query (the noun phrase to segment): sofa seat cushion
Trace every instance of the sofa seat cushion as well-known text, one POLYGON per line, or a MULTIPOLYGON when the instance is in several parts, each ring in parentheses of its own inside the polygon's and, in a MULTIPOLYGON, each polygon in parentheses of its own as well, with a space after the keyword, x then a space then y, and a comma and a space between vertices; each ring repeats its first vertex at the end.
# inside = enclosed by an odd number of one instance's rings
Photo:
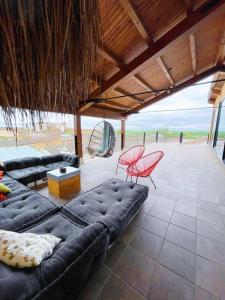
POLYGON ((64 206, 63 209, 64 213, 69 215, 74 221, 79 222, 84 225, 98 222, 102 222, 109 228, 111 233, 110 242, 113 242, 125 228, 139 209, 147 197, 149 191, 148 187, 133 183, 130 183, 119 180, 112 179, 91 190, 74 199, 64 206))
POLYGON ((58 168, 71 166, 71 163, 66 161, 59 161, 61 162, 56 162, 45 165, 45 167, 46 167, 50 170, 58 169, 58 168))
POLYGON ((35 222, 42 220, 47 217, 59 210, 59 208, 48 199, 43 196, 28 189, 28 192, 19 195, 7 200, 0 202, 0 229, 18 231, 29 226, 35 222))
MULTIPOLYGON (((72 289, 76 288, 78 293, 86 281, 96 260, 100 256, 105 256, 108 240, 108 230, 101 224, 94 224, 85 228, 80 227, 59 213, 44 221, 32 227, 26 231, 39 234, 44 234, 49 233, 61 239, 61 241, 55 248, 52 255, 48 258, 42 261, 41 265, 33 269, 13 269, 1 263, 0 264, 0 282, 1 300, 55 299, 60 300, 65 299, 65 295, 72 289)), ((76 299, 76 290, 74 294, 74 299, 76 299)))
POLYGON ((30 189, 17 181, 12 179, 8 180, 0 181, 5 185, 12 191, 7 194, 7 199, 10 199, 14 197, 25 193, 29 191, 30 191, 30 189))
POLYGON ((12 177, 5 175, 1 178, 3 179, 0 179, 0 183, 4 183, 4 181, 14 180, 12 178, 12 177))
POLYGON ((49 169, 44 166, 33 166, 35 167, 30 167, 22 169, 18 169, 10 171, 7 172, 7 176, 8 175, 22 183, 26 184, 27 183, 33 182, 42 178, 46 177, 46 173, 49 169))

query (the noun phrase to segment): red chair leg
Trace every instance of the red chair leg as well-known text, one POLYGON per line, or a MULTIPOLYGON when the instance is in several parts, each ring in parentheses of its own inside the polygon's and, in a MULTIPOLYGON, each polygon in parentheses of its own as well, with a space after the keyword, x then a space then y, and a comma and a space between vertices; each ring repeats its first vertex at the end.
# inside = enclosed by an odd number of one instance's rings
POLYGON ((156 186, 153 180, 149 174, 149 177, 155 188, 156 190, 156 186))

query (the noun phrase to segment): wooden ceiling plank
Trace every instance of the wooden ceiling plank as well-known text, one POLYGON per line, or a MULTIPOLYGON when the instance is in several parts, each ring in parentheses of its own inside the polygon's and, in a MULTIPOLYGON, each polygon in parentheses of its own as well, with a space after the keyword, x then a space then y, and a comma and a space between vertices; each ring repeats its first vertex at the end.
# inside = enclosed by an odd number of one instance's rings
POLYGON ((157 61, 165 76, 171 85, 174 86, 175 84, 175 83, 168 70, 162 58, 160 56, 159 58, 158 56, 157 61))
POLYGON ((123 62, 113 53, 102 44, 101 46, 97 47, 97 51, 99 55, 108 61, 112 63, 118 67, 121 68, 125 67, 124 66, 123 62))
POLYGON ((193 0, 185 0, 185 4, 187 15, 188 15, 192 12, 193 8, 193 0))
MULTIPOLYGON (((137 74, 133 76, 134 79, 146 89, 149 91, 153 91, 154 90, 152 86, 143 79, 140 75, 137 74)), ((158 92, 154 92, 154 94, 158 95, 158 92)))
POLYGON ((137 14, 135 8, 130 1, 131 0, 120 0, 120 2, 124 9, 127 14, 128 14, 134 25, 139 32, 144 41, 149 45, 152 44, 152 40, 149 34, 145 28, 143 24, 143 22, 137 14))
MULTIPOLYGON (((197 75, 190 78, 183 82, 176 86, 177 89, 171 90, 170 95, 171 95, 179 91, 184 88, 185 88, 189 85, 193 84, 213 74, 219 71, 221 72, 225 72, 225 65, 219 65, 212 67, 209 69, 200 73, 197 75)), ((162 93, 158 96, 158 97, 146 99, 144 103, 137 106, 128 113, 127 115, 134 113, 136 113, 140 110, 145 108, 150 105, 159 101, 167 97, 168 95, 167 91, 166 91, 162 93)))
MULTIPOLYGON (((149 64, 150 60, 158 57, 164 53, 167 46, 170 46, 179 40, 190 35, 193 32, 201 28, 204 24, 210 20, 219 16, 223 13, 225 9, 225 5, 224 1, 220 1, 212 7, 208 9, 203 12, 202 6, 198 7, 199 8, 191 12, 188 17, 180 22, 169 31, 160 38, 148 48, 139 55, 136 58, 126 65, 126 69, 122 69, 106 81, 102 86, 97 88, 89 95, 88 99, 96 98, 99 94, 111 89, 118 87, 122 82, 124 80, 136 74, 149 64)), ((80 104, 85 106, 85 101, 80 104)))
POLYGON ((196 48, 195 37, 194 33, 192 33, 189 38, 190 42, 190 49, 191 55, 192 65, 192 69, 195 76, 197 72, 197 67, 196 52, 196 48))
MULTIPOLYGON (((125 111, 130 111, 131 109, 131 107, 126 106, 119 103, 116 103, 112 101, 107 101, 105 102, 101 103, 105 105, 105 104, 109 105, 114 108, 117 109, 125 111)), ((99 104, 101 104, 100 102, 99 104)))
POLYGON ((217 52, 216 57, 214 62, 215 66, 217 64, 223 63, 225 59, 225 21, 221 29, 221 31, 219 36, 217 52))
POLYGON ((142 69, 149 64, 149 61, 154 58, 159 56, 164 53, 167 46, 172 44, 178 40, 184 37, 188 36, 194 31, 200 28, 204 22, 209 20, 221 14, 225 8, 225 2, 219 2, 218 4, 206 12, 205 14, 200 11, 201 7, 193 12, 185 19, 178 24, 172 29, 155 42, 153 45, 141 53, 141 54, 128 64, 126 66, 126 70, 121 70, 105 82, 101 89, 99 88, 92 92, 89 98, 96 98, 99 94, 104 92, 109 89, 114 88, 120 84, 124 80, 129 77, 138 73, 142 69))
POLYGON ((138 103, 144 103, 144 100, 141 99, 133 95, 128 95, 129 93, 124 90, 120 88, 117 88, 112 91, 114 91, 120 95, 125 96, 129 98, 138 103))

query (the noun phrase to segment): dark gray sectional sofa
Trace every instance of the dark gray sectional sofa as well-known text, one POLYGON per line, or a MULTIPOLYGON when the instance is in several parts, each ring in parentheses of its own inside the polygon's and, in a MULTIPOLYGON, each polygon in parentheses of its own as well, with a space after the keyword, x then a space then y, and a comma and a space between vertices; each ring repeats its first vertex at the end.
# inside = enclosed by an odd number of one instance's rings
POLYGON ((13 194, 15 190, 22 191, 17 195, 9 195, 9 199, 0 203, 0 229, 11 230, 19 232, 30 232, 42 234, 49 233, 63 239, 56 247, 51 257, 44 260, 39 267, 31 269, 15 269, 0 263, 0 300, 29 300, 34 299, 51 300, 76 299, 80 293, 83 286, 103 262, 109 247, 115 241, 138 211, 141 205, 147 197, 148 193, 148 187, 112 179, 72 200, 67 204, 63 206, 57 206, 48 199, 24 186, 13 179, 3 178, 2 182, 11 187, 13 194))
POLYGON ((63 167, 72 166, 78 168, 79 166, 79 156, 71 154, 58 154, 56 155, 52 155, 41 157, 31 157, 19 159, 11 160, 3 162, 2 169, 6 172, 6 176, 7 175, 23 184, 28 184, 37 181, 46 177, 46 173, 51 170, 63 167))

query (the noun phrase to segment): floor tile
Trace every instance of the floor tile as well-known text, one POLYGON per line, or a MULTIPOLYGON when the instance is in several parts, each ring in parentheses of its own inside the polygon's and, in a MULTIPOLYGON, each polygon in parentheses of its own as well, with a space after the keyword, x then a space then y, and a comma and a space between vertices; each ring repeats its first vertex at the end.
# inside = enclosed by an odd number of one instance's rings
POLYGON ((163 241, 164 240, 160 237, 150 232, 140 228, 140 229, 137 230, 134 238, 130 245, 141 252, 148 256, 148 257, 156 259, 158 257, 163 241))
POLYGON ((198 203, 198 207, 211 212, 220 213, 220 205, 215 203, 209 202, 210 201, 199 200, 198 203))
POLYGON ((211 238, 219 242, 221 242, 225 244, 225 228, 216 225, 210 224, 210 223, 199 220, 197 222, 197 233, 204 236, 211 238))
POLYGON ((197 238, 197 254, 215 262, 217 262, 217 263, 225 266, 225 245, 214 240, 198 235, 197 238))
POLYGON ((150 215, 158 218, 168 222, 170 219, 172 214, 172 210, 170 210, 160 206, 154 205, 149 212, 150 215))
POLYGON ((170 241, 190 251, 195 252, 196 248, 196 234, 192 232, 177 226, 172 224, 169 224, 169 225, 165 238, 170 241))
POLYGON ((196 207, 194 206, 190 206, 177 202, 176 206, 175 207, 175 211, 179 212, 186 215, 196 218, 196 207))
POLYGON ((157 265, 153 278, 151 287, 147 298, 151 300, 193 300, 194 298, 194 287, 190 282, 186 280, 182 277, 178 275, 164 267, 160 265, 157 265))
POLYGON ((157 218, 153 217, 149 215, 148 215, 139 223, 139 227, 140 226, 149 231, 153 233, 162 237, 164 237, 168 226, 168 222, 166 222, 157 218))
POLYGON ((97 299, 98 300, 120 300, 118 299, 125 300, 144 300, 145 298, 133 288, 121 280, 116 276, 115 275, 111 275, 104 287, 100 293, 97 299))
POLYGON ((224 300, 225 298, 225 268, 213 262, 207 260, 207 259, 197 256, 196 263, 196 284, 200 287, 218 297, 222 300, 224 300))
POLYGON ((188 251, 167 241, 165 241, 161 250, 159 258, 159 262, 165 266, 172 270, 178 274, 191 281, 194 282, 195 278, 195 255, 188 251))
POLYGON ((191 217, 187 215, 182 214, 174 211, 171 219, 170 222, 183 228, 191 231, 196 232, 196 222, 197 222, 196 218, 191 217))
POLYGON ((96 300, 100 289, 109 277, 111 273, 104 265, 102 265, 92 278, 91 278, 87 284, 84 288, 78 300, 96 300))
POLYGON ((126 245, 120 240, 117 241, 117 242, 113 244, 113 245, 110 249, 108 253, 106 258, 105 263, 109 268, 113 269, 118 260, 122 254, 126 247, 126 245))
POLYGON ((168 209, 173 210, 175 206, 176 202, 168 199, 166 198, 161 197, 156 201, 156 205, 159 206, 161 206, 168 209))
POLYGON ((199 220, 206 221, 206 222, 211 223, 215 225, 222 226, 224 226, 223 222, 222 217, 220 214, 211 212, 198 208, 197 211, 197 217, 199 220))
POLYGON ((116 274, 135 288, 144 295, 147 295, 150 286, 153 273, 154 269, 155 263, 146 256, 141 253, 137 251, 133 248, 128 246, 128 247, 125 252, 122 256, 120 260, 115 269, 116 274))
POLYGON ((197 287, 195 289, 195 296, 194 300, 219 300, 219 298, 201 289, 197 287))

